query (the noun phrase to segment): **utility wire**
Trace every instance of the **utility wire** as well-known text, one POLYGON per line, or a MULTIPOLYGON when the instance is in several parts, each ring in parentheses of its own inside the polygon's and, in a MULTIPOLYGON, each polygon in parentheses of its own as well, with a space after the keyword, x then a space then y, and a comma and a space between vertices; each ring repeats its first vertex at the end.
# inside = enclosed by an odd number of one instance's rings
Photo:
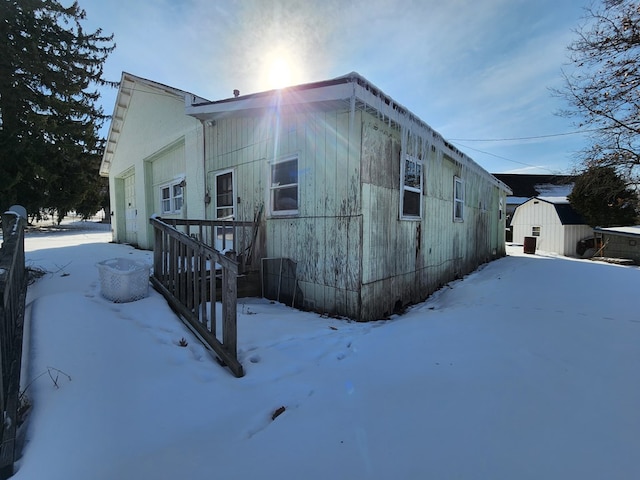
POLYGON ((598 131, 602 129, 587 129, 583 130, 561 133, 534 136, 520 137, 506 138, 484 139, 446 139, 452 142, 458 141, 471 142, 497 142, 510 141, 529 140, 549 138, 572 135, 585 133, 590 132, 598 131))
POLYGON ((552 170, 545 167, 533 165, 526 163, 514 160, 501 156, 465 145, 455 141, 450 140, 450 142, 455 144, 461 147, 466 148, 473 151, 484 154, 503 160, 528 167, 546 170, 553 174, 557 173, 552 170))

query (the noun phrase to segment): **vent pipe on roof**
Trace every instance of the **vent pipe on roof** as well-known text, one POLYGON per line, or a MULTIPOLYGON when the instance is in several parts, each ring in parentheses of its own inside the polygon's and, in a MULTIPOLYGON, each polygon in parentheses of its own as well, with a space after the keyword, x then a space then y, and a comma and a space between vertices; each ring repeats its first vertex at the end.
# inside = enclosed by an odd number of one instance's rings
POLYGON ((240 95, 240 91, 238 89, 234 89, 233 92, 234 97, 238 97, 240 95))

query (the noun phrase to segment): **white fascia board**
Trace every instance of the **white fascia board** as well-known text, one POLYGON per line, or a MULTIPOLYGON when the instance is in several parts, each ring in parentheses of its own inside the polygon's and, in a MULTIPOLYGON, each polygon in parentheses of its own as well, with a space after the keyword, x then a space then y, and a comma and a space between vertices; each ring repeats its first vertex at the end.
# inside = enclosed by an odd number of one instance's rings
POLYGON ((237 112, 270 108, 276 106, 285 107, 299 104, 333 102, 349 100, 353 94, 353 83, 343 83, 342 84, 328 85, 315 88, 303 89, 287 89, 233 99, 218 102, 195 105, 187 101, 185 113, 201 120, 213 120, 237 112))
POLYGON ((617 235, 638 238, 636 237, 640 237, 640 226, 628 226, 624 227, 595 227, 593 231, 601 232, 607 234, 617 235))

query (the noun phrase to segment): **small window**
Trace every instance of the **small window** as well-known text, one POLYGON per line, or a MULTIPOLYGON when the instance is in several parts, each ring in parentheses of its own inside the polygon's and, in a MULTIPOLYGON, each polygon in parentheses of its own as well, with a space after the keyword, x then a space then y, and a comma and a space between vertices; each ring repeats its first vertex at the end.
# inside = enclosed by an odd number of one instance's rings
POLYGON ((462 222, 464 213, 464 185, 462 179, 454 177, 454 222, 462 222))
POLYGON ((532 236, 534 236, 539 237, 541 232, 541 227, 539 226, 533 226, 532 229, 532 236))
POLYGON ((423 166, 421 161, 416 158, 405 154, 404 160, 401 166, 401 217, 409 219, 416 218, 421 218, 422 214, 422 204, 423 166))
POLYGON ((273 163, 271 167, 270 189, 271 193, 270 198, 272 214, 294 214, 298 212, 298 158, 296 157, 273 163))
POLYGON ((504 199, 500 198, 499 203, 499 215, 498 219, 501 220, 502 220, 503 214, 503 200, 504 199))
POLYGON ((160 188, 161 192, 161 206, 162 214, 176 214, 181 212, 184 201, 184 182, 182 181, 166 185, 165 185, 160 188))

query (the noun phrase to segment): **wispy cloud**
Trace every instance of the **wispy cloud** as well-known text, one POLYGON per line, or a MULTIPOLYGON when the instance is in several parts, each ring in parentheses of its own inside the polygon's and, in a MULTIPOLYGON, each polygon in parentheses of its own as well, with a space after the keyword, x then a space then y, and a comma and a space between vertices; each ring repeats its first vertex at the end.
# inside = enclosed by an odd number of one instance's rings
MULTIPOLYGON (((547 88, 558 85, 566 47, 571 38, 570 29, 578 23, 580 5, 573 0, 485 0, 481 2, 466 0, 409 0, 402 2, 386 0, 253 0, 231 1, 193 0, 109 0, 80 0, 87 9, 91 24, 115 32, 118 48, 107 64, 108 75, 117 78, 125 70, 214 99, 228 97, 236 87, 246 94, 265 89, 265 76, 270 61, 280 54, 286 56, 294 66, 292 84, 330 78, 356 70, 445 135, 455 137, 510 137, 549 133, 570 127, 565 120, 554 115, 559 105, 547 88)), ((542 156, 543 150, 526 150, 524 145, 510 145, 499 150, 506 156, 542 156)), ((558 149, 556 141, 556 152, 548 153, 549 163, 567 163, 568 147, 558 149)), ((507 163, 487 158, 488 168, 506 168, 507 163)))

